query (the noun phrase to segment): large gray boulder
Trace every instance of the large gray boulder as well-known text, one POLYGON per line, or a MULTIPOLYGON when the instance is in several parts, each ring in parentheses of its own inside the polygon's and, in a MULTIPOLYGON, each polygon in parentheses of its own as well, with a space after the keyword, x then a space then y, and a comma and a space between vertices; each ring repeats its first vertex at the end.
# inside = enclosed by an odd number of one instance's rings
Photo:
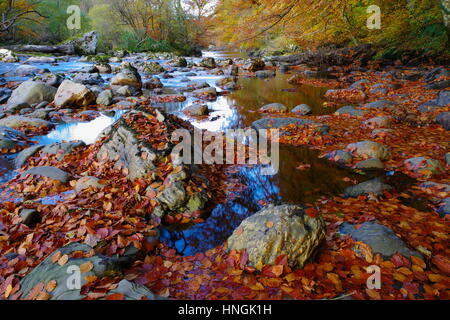
POLYGON ((53 101, 57 90, 53 87, 40 81, 35 81, 29 80, 24 82, 15 89, 12 94, 7 103, 7 105, 11 105, 23 103, 28 103, 29 105, 36 104, 40 103, 44 101, 53 101))
POLYGON ((124 86, 130 86, 136 89, 137 90, 141 90, 142 88, 142 80, 136 68, 134 68, 130 63, 124 62, 121 67, 121 71, 117 74, 111 79, 111 86, 115 86, 119 87, 124 86))
POLYGON ((166 71, 158 62, 146 62, 143 67, 143 72, 151 75, 158 74, 162 73, 166 71))
POLYGON ((207 68, 212 69, 216 67, 216 63, 215 59, 211 57, 207 57, 207 58, 202 59, 200 63, 200 66, 207 68))
POLYGON ((283 205, 279 206, 270 206, 260 211, 254 215, 244 220, 228 240, 228 250, 246 250, 249 257, 249 264, 255 267, 270 264, 274 264, 276 259, 281 255, 287 255, 289 265, 293 268, 302 268, 305 264, 314 254, 325 236, 326 225, 323 219, 320 215, 316 217, 311 217, 306 214, 303 207, 295 205, 283 205))
POLYGON ((84 85, 69 80, 65 80, 59 87, 55 97, 55 106, 62 108, 70 107, 73 108, 79 108, 93 104, 96 100, 96 97, 94 93, 84 85))
POLYGON ((93 73, 81 72, 77 74, 76 74, 74 78, 73 79, 74 82, 79 83, 85 85, 100 85, 104 83, 104 80, 99 73, 93 73))
POLYGON ((98 96, 96 100, 96 103, 100 105, 103 105, 108 106, 112 104, 113 98, 113 94, 112 90, 103 90, 98 96))
POLYGON ((341 227, 339 232, 342 234, 351 236, 354 240, 362 242, 368 245, 372 248, 373 253, 378 253, 388 259, 398 252, 402 255, 408 258, 415 256, 421 257, 420 254, 408 248, 406 244, 390 229, 376 222, 367 222, 360 224, 356 229, 356 226, 345 222, 341 227))
POLYGON ((69 174, 66 172, 58 168, 49 166, 43 166, 39 167, 33 167, 21 174, 22 178, 28 175, 34 175, 47 177, 51 179, 56 180, 62 183, 64 183, 68 182, 69 178, 69 174))
POLYGON ((376 158, 382 160, 387 160, 390 158, 391 154, 387 147, 377 142, 369 141, 362 141, 357 143, 349 144, 346 148, 347 151, 354 152, 356 155, 364 157, 365 156, 369 158, 376 158))
POLYGON ((344 194, 349 197, 353 197, 355 198, 361 195, 365 195, 372 194, 379 196, 383 195, 383 191, 387 191, 392 189, 392 187, 384 183, 381 178, 377 178, 352 186, 345 189, 344 194))
POLYGON ((98 38, 98 34, 96 31, 92 31, 83 35, 81 38, 70 41, 68 44, 72 44, 77 54, 82 55, 95 55, 97 50, 98 38))

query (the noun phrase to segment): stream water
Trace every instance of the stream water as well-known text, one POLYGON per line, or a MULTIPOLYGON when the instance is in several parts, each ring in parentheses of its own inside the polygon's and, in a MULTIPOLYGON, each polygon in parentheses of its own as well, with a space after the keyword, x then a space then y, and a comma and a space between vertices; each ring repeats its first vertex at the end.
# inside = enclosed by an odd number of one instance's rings
MULTIPOLYGON (((237 198, 215 208, 204 223, 180 229, 176 226, 162 229, 162 239, 181 253, 187 255, 203 252, 220 244, 237 228, 242 221, 262 208, 261 201, 277 203, 285 202, 302 204, 313 202, 322 196, 329 196, 341 194, 345 188, 351 184, 346 177, 362 182, 368 178, 338 167, 331 163, 318 157, 318 152, 304 147, 280 147, 280 172, 274 176, 261 176, 259 167, 243 167, 230 178, 236 178, 247 187, 237 198), (303 172, 295 168, 302 163, 311 164, 311 169, 303 172)), ((323 107, 324 95, 327 89, 303 85, 294 91, 284 90, 293 87, 286 82, 290 75, 279 73, 276 77, 268 79, 241 78, 237 81, 243 88, 227 96, 219 96, 216 101, 208 103, 209 108, 213 111, 209 117, 215 120, 194 121, 190 120, 194 126, 213 131, 248 127, 254 121, 262 117, 257 111, 262 106, 269 103, 282 103, 291 109, 304 102, 313 108, 313 114, 329 114, 336 110, 323 107)), ((103 114, 91 122, 60 123, 48 135, 33 138, 40 144, 46 144, 63 141, 81 140, 88 144, 93 143, 101 131, 120 118, 124 111, 117 111, 114 116, 103 114)), ((53 72, 66 72, 78 70, 89 64, 71 60, 54 65, 44 64, 35 64, 39 67, 47 68, 53 72)), ((160 107, 183 118, 188 118, 180 111, 196 99, 188 98, 186 102, 161 104, 160 107)), ((181 72, 175 72, 172 79, 161 79, 165 87, 182 87, 187 84, 179 81, 186 76, 181 72)), ((2 180, 8 180, 13 174, 10 163, 11 158, 2 157, 0 161, 2 180)), ((188 79, 198 82, 208 82, 212 87, 220 77, 196 71, 197 75, 188 79)), ((205 52, 203 56, 211 56, 217 58, 242 57, 240 53, 226 52, 205 52)), ((0 63, 0 72, 5 69, 0 63)), ((24 79, 7 79, 11 80, 26 80, 24 79)))

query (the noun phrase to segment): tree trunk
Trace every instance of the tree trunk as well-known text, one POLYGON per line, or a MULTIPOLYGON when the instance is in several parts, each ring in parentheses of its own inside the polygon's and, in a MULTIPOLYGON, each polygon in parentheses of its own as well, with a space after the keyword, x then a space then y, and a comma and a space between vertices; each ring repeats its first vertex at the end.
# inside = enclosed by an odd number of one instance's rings
POLYGON ((72 55, 76 54, 76 51, 74 46, 70 44, 66 44, 64 45, 58 45, 54 46, 46 45, 19 45, 7 46, 6 48, 14 51, 21 52, 31 52, 42 53, 55 54, 72 55))

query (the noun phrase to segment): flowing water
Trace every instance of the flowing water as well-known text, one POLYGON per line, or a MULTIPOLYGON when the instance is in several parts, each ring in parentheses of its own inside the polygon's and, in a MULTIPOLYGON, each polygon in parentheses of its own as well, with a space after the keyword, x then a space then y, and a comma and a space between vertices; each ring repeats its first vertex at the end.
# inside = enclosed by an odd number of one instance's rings
MULTIPOLYGON (((312 203, 320 197, 341 194, 345 188, 350 185, 348 177, 361 182, 369 178, 352 173, 318 157, 318 152, 304 147, 286 147, 280 149, 280 170, 276 176, 261 176, 259 166, 248 167, 244 166, 230 177, 237 179, 246 187, 236 198, 216 207, 204 223, 182 228, 178 226, 166 227, 162 229, 162 239, 182 254, 189 255, 202 252, 221 244, 239 225, 243 220, 261 209, 263 203, 296 203, 301 204, 312 203), (302 172, 295 168, 302 163, 311 164, 311 169, 302 172)), ((256 111, 262 106, 269 103, 282 103, 291 109, 304 102, 313 108, 313 114, 317 115, 333 113, 335 109, 324 107, 324 94, 328 88, 320 88, 304 85, 293 87, 286 82, 290 75, 279 73, 276 77, 268 79, 240 78, 237 83, 243 88, 227 96, 219 96, 217 101, 207 103, 212 112, 209 119, 198 121, 188 120, 196 127, 213 131, 222 131, 229 129, 244 128, 250 126, 252 122, 263 117, 256 111), (292 88, 297 90, 285 90, 292 88)), ((116 111, 115 115, 103 114, 93 121, 58 124, 54 130, 44 136, 34 138, 40 145, 63 141, 81 140, 88 144, 93 143, 100 132, 121 117, 124 111, 116 111)), ((62 62, 54 65, 38 64, 37 66, 49 69, 53 72, 66 72, 78 70, 90 63, 81 63, 72 59, 68 62, 62 62)), ((186 102, 161 104, 160 107, 183 118, 188 119, 180 110, 196 101, 189 97, 186 102)), ((177 88, 187 86, 181 79, 185 76, 183 72, 173 72, 173 79, 161 79, 165 87, 177 88)), ((221 76, 216 76, 200 71, 194 71, 198 74, 188 79, 198 82, 208 82, 212 87, 221 76)), ((13 175, 10 158, 0 158, 0 164, 3 181, 8 179, 13 175)), ((204 56, 219 58, 242 57, 241 53, 225 52, 206 52, 204 56)), ((0 71, 7 69, 4 65, 0 71)))

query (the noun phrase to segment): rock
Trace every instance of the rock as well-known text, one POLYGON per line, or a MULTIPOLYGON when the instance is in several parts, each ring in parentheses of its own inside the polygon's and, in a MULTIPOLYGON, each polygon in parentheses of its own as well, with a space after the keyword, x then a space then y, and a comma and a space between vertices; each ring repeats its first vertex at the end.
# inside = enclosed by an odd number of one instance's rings
POLYGON ((279 69, 281 73, 285 73, 289 72, 290 68, 289 65, 284 64, 280 64, 279 67, 279 69))
POLYGON ((37 67, 36 66, 26 65, 22 65, 17 68, 16 67, 15 73, 17 76, 22 77, 33 76, 45 72, 45 70, 37 67))
POLYGON ((215 82, 216 86, 221 87, 222 87, 227 84, 231 82, 234 82, 234 79, 231 77, 226 77, 221 79, 220 79, 215 82))
POLYGON ((380 117, 376 117, 369 119, 364 122, 364 125, 371 128, 387 128, 391 127, 393 118, 389 116, 378 116, 380 117))
POLYGON ((450 91, 440 91, 437 99, 436 104, 441 107, 449 106, 450 104, 450 91))
POLYGON ((158 62, 147 62, 144 64, 143 71, 144 73, 149 74, 158 74, 162 73, 166 71, 158 62))
POLYGON ((265 62, 261 59, 253 59, 253 60, 244 66, 244 69, 249 71, 250 72, 256 72, 264 69, 265 67, 265 62))
POLYGON ((64 247, 58 249, 37 266, 27 275, 21 281, 21 286, 22 298, 26 298, 31 291, 35 287, 40 283, 44 283, 44 288, 50 281, 55 280, 57 284, 56 288, 50 293, 50 300, 80 300, 84 298, 79 289, 69 289, 73 286, 69 286, 70 278, 75 273, 68 268, 79 267, 84 264, 92 264, 93 268, 91 270, 81 274, 80 281, 81 287, 86 284, 86 277, 93 276, 100 278, 117 275, 121 274, 122 269, 117 259, 95 254, 90 257, 92 248, 85 244, 77 243, 72 243, 64 247), (61 267, 60 264, 52 262, 52 257, 57 254, 70 256, 68 262, 61 267), (76 252, 82 252, 75 257, 71 255, 76 252))
POLYGON ((29 158, 33 156, 40 150, 44 147, 41 145, 37 145, 25 149, 20 152, 16 157, 14 160, 15 167, 18 169, 22 167, 29 158))
POLYGON ((3 62, 8 63, 12 63, 19 62, 20 60, 11 50, 5 49, 0 49, 0 61, 3 62))
POLYGON ((92 31, 83 35, 81 38, 70 41, 68 44, 72 44, 75 48, 75 51, 80 55, 95 55, 97 50, 98 38, 98 34, 96 31, 92 31))
POLYGON ((162 88, 164 87, 160 79, 156 77, 152 77, 152 78, 145 82, 144 81, 143 88, 150 90, 156 89, 158 88, 162 88))
POLYGON ((343 165, 347 165, 353 162, 353 158, 352 154, 344 150, 336 150, 338 151, 333 151, 326 154, 325 157, 327 159, 331 161, 336 162, 343 165))
POLYGON ((69 80, 65 80, 59 87, 55 97, 55 106, 60 108, 69 107, 79 108, 93 104, 96 100, 95 94, 89 89, 85 85, 79 84, 69 80))
POLYGON ((13 91, 11 89, 7 88, 0 88, 0 104, 3 104, 7 102, 7 101, 11 96, 13 91))
POLYGON ((438 160, 428 158, 424 157, 416 157, 405 160, 404 164, 408 170, 424 176, 431 176, 441 174, 445 172, 438 160))
POLYGON ((96 104, 107 106, 109 106, 112 104, 113 94, 112 90, 103 90, 98 96, 96 100, 96 104))
POLYGON ((126 97, 130 97, 134 95, 135 91, 132 87, 128 86, 120 86, 122 87, 114 88, 114 91, 116 95, 126 97))
POLYGON ((437 183, 431 181, 427 181, 419 185, 420 188, 429 189, 434 189, 445 192, 450 193, 450 185, 437 183))
POLYGON ((204 116, 209 114, 209 110, 207 105, 203 105, 195 104, 189 107, 185 108, 185 110, 184 111, 191 116, 204 116))
POLYGON ((41 218, 39 214, 39 212, 34 209, 22 209, 19 214, 23 224, 28 225, 26 226, 31 227, 37 223, 40 222, 41 218))
POLYGON ((364 108, 371 109, 379 109, 388 108, 392 108, 395 106, 395 102, 390 101, 386 100, 380 100, 378 101, 372 102, 365 105, 364 104, 364 108))
POLYGON ((15 103, 6 105, 5 110, 5 112, 11 113, 15 113, 19 112, 23 115, 22 110, 29 109, 30 109, 31 106, 26 102, 21 102, 23 103, 15 103))
POLYGON ((80 147, 85 146, 85 143, 81 141, 74 141, 70 142, 63 142, 50 144, 45 146, 41 151, 42 154, 53 155, 57 155, 56 159, 59 161, 63 160, 65 156, 71 153, 75 149, 80 147))
POLYGON ((121 58, 122 58, 126 57, 130 55, 130 53, 126 50, 120 49, 122 50, 118 50, 114 51, 113 55, 116 57, 121 58))
POLYGON ((98 71, 99 73, 104 74, 108 74, 112 73, 112 66, 107 63, 98 63, 100 64, 96 64, 95 67, 98 71))
POLYGON ((98 73, 99 71, 96 66, 90 65, 88 66, 82 67, 80 71, 78 72, 83 73, 98 73))
POLYGON ((44 166, 40 167, 33 167, 21 174, 22 177, 25 177, 27 175, 35 175, 47 177, 51 179, 59 181, 64 184, 65 183, 67 183, 69 179, 69 174, 64 171, 58 168, 49 166, 44 166))
POLYGON ((100 85, 104 83, 104 80, 99 73, 79 73, 73 78, 73 82, 79 83, 85 85, 100 85))
POLYGON ((436 110, 440 108, 441 107, 437 105, 435 100, 430 100, 432 101, 428 101, 419 106, 417 110, 420 112, 431 112, 436 110))
POLYGON ((312 112, 312 108, 309 106, 305 104, 302 104, 297 106, 290 112, 295 113, 301 115, 310 115, 312 112))
POLYGON ((363 101, 366 99, 366 95, 363 91, 355 89, 330 89, 325 93, 325 97, 329 100, 334 100, 354 102, 358 102, 363 101))
POLYGON ((122 70, 111 79, 111 85, 114 86, 123 86, 127 85, 133 87, 138 90, 142 90, 142 81, 141 77, 135 68, 133 67, 128 63, 124 63, 123 65, 122 63, 122 70))
POLYGON ((28 115, 29 117, 36 118, 44 120, 46 120, 48 119, 48 115, 49 111, 45 110, 39 110, 39 109, 32 112, 28 115))
POLYGON ((32 80, 42 82, 48 85, 53 87, 58 88, 63 81, 65 80, 65 76, 61 74, 49 73, 44 73, 34 77, 32 80))
POLYGON ((346 147, 346 151, 353 152, 357 155, 363 157, 365 156, 371 158, 377 158, 381 160, 388 160, 391 155, 389 149, 385 146, 379 143, 371 141, 363 141, 351 144, 346 147))
POLYGON ((4 149, 9 150, 16 148, 16 147, 24 145, 24 143, 20 142, 20 138, 21 139, 25 140, 26 136, 21 132, 10 128, 5 126, 0 126, 0 149, 4 149))
POLYGON ((365 112, 364 110, 356 109, 355 107, 351 106, 344 106, 336 111, 335 114, 339 115, 343 115, 346 114, 352 116, 356 116, 360 117, 364 116, 365 112))
POLYGON ((167 300, 160 296, 154 294, 146 287, 142 285, 139 285, 125 279, 118 283, 118 287, 110 291, 108 295, 115 294, 122 294, 125 300, 137 300, 137 301, 145 299, 152 300, 167 300))
POLYGON ((370 83, 371 82, 367 79, 362 79, 360 80, 355 82, 348 88, 351 89, 364 90, 365 88, 364 84, 370 83))
POLYGON ((273 104, 268 104, 264 106, 259 109, 260 112, 277 113, 281 113, 289 111, 288 110, 288 109, 285 105, 278 103, 271 103, 273 104))
POLYGON ((432 70, 425 75, 425 81, 427 82, 431 82, 442 77, 446 77, 450 76, 450 72, 445 69, 446 68, 439 67, 432 70))
MULTIPOLYGON (((317 130, 322 134, 327 134, 330 128, 326 125, 319 123, 307 119, 291 118, 284 117, 282 118, 264 118, 253 122, 252 126, 257 130, 277 129, 281 129, 288 126, 288 125, 293 124, 297 126, 312 125, 317 126, 317 130)), ((281 134, 285 134, 287 132, 282 131, 281 134)))
POLYGON ((439 114, 438 114, 436 118, 436 122, 441 125, 447 130, 450 130, 450 112, 443 112, 439 114))
POLYGON ((74 188, 77 193, 79 193, 88 188, 102 189, 105 185, 100 183, 98 178, 90 176, 85 176, 87 177, 80 178, 76 183, 74 188))
POLYGON ((171 65, 175 67, 179 67, 183 68, 188 66, 187 60, 183 57, 178 57, 170 62, 171 65))
POLYGON ((24 82, 12 92, 12 94, 7 103, 9 105, 24 103, 26 103, 30 105, 42 102, 43 101, 53 101, 57 90, 53 87, 42 82, 29 80, 24 82))
POLYGON ((207 57, 207 58, 202 59, 200 63, 200 66, 211 69, 216 68, 216 64, 215 59, 211 57, 207 57))
POLYGON ((261 71, 257 71, 255 74, 257 78, 268 78, 275 77, 276 75, 275 71, 271 70, 259 70, 261 71))
POLYGON ((450 197, 449 197, 445 199, 444 199, 439 206, 438 213, 439 213, 441 217, 445 217, 450 214, 450 197))
POLYGON ((431 83, 427 85, 426 84, 426 89, 433 90, 440 90, 445 89, 449 87, 450 87, 450 80, 441 80, 443 81, 438 81, 431 83))
POLYGON ((375 195, 379 196, 383 195, 383 191, 387 191, 392 189, 392 187, 386 184, 380 178, 376 178, 353 186, 352 186, 345 189, 344 194, 346 196, 355 198, 361 195, 375 194, 375 195))
POLYGON ((379 159, 373 158, 374 159, 363 160, 365 161, 358 162, 355 166, 356 169, 367 170, 379 169, 382 170, 385 168, 384 164, 379 159))
POLYGON ((372 248, 373 253, 381 254, 384 258, 389 258, 398 253, 408 258, 415 256, 421 257, 420 254, 408 248, 406 244, 398 237, 395 234, 392 230, 376 222, 365 222, 356 226, 346 222, 341 225, 339 232, 344 235, 349 235, 356 241, 362 242, 368 245, 372 248))
POLYGON ((248 254, 248 258, 250 266, 259 267, 269 264, 275 264, 275 259, 281 255, 287 255, 288 259, 288 263, 291 268, 302 268, 314 255, 325 236, 325 222, 321 216, 314 218, 307 215, 304 208, 296 205, 282 205, 280 206, 270 206, 260 211, 254 215, 244 220, 228 240, 228 250, 246 250, 248 254))
POLYGON ((201 99, 210 100, 215 100, 217 97, 217 92, 215 88, 213 87, 207 87, 209 88, 204 88, 195 90, 191 93, 196 97, 201 99))
POLYGON ((52 128, 55 126, 52 123, 41 119, 33 118, 22 116, 9 116, 9 117, 1 119, 0 120, 0 126, 5 126, 10 128, 21 129, 22 127, 26 127, 27 129, 34 128, 38 130, 36 131, 40 131, 46 128, 52 128))

